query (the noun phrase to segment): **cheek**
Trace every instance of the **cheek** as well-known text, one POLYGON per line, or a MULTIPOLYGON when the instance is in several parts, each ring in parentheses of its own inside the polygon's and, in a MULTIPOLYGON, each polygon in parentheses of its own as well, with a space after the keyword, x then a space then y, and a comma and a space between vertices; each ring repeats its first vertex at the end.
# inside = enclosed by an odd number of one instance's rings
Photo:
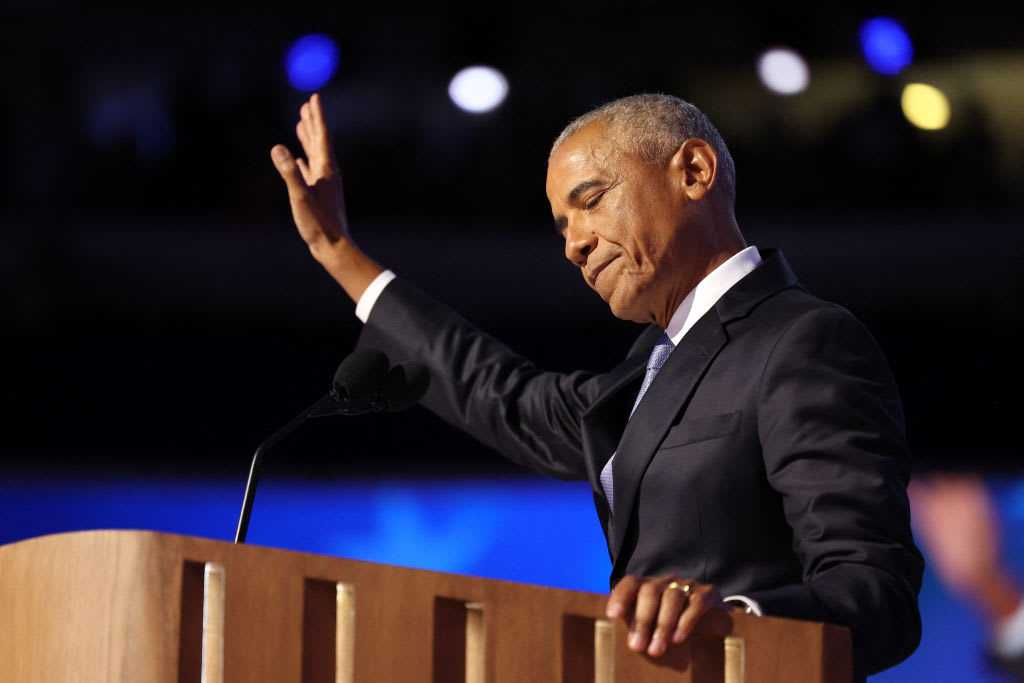
POLYGON ((649 259, 651 246, 646 241, 642 213, 635 205, 622 205, 615 214, 615 219, 609 230, 609 238, 620 246, 634 267, 643 266, 649 259))

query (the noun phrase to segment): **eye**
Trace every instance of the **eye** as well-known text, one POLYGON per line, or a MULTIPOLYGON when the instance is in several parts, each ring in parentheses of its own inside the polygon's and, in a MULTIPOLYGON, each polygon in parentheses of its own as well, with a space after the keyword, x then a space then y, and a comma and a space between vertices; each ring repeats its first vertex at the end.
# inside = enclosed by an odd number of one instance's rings
POLYGON ((586 202, 585 207, 588 210, 595 208, 600 202, 604 195, 604 192, 601 192, 586 202))

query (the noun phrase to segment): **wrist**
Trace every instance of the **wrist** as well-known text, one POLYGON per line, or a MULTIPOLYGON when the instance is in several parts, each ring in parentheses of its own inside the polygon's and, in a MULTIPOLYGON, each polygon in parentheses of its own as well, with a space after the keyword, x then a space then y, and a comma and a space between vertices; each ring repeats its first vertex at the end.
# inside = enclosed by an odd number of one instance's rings
POLYGON ((1005 571, 1001 569, 992 572, 984 581, 976 581, 973 589, 968 592, 972 594, 971 599, 983 610, 992 622, 997 622, 1014 614, 1020 606, 1022 598, 1021 590, 1011 576, 1005 571))
POLYGON ((310 247, 312 255, 342 287, 353 301, 358 301, 372 281, 383 272, 383 268, 367 256, 348 238, 342 238, 328 245, 326 249, 310 247))

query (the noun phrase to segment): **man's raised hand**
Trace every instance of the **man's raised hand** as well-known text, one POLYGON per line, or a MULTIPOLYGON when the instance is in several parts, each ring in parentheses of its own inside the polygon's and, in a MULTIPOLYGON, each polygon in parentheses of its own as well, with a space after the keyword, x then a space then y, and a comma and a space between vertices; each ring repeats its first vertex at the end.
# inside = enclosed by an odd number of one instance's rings
POLYGON ((352 241, 347 221, 341 177, 334 158, 319 96, 315 94, 301 108, 296 131, 306 158, 295 159, 285 145, 276 145, 271 151, 272 160, 287 187, 293 217, 299 232, 314 257, 356 302, 370 283, 381 271, 380 267, 362 253, 352 241))
POLYGON ((299 232, 319 261, 319 252, 343 238, 350 239, 345 212, 341 178, 335 162, 319 96, 315 94, 300 108, 300 119, 296 127, 297 135, 307 159, 294 159, 286 146, 277 144, 272 150, 272 158, 287 187, 293 213, 299 232))

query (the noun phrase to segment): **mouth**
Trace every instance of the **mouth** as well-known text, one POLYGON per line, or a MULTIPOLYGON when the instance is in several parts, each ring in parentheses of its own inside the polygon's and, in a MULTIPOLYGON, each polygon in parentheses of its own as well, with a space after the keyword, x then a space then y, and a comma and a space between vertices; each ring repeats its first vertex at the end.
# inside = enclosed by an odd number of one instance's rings
POLYGON ((592 288, 596 287, 597 280, 602 271, 610 264, 617 259, 621 255, 617 254, 604 261, 592 269, 590 271, 587 275, 587 279, 592 288))

